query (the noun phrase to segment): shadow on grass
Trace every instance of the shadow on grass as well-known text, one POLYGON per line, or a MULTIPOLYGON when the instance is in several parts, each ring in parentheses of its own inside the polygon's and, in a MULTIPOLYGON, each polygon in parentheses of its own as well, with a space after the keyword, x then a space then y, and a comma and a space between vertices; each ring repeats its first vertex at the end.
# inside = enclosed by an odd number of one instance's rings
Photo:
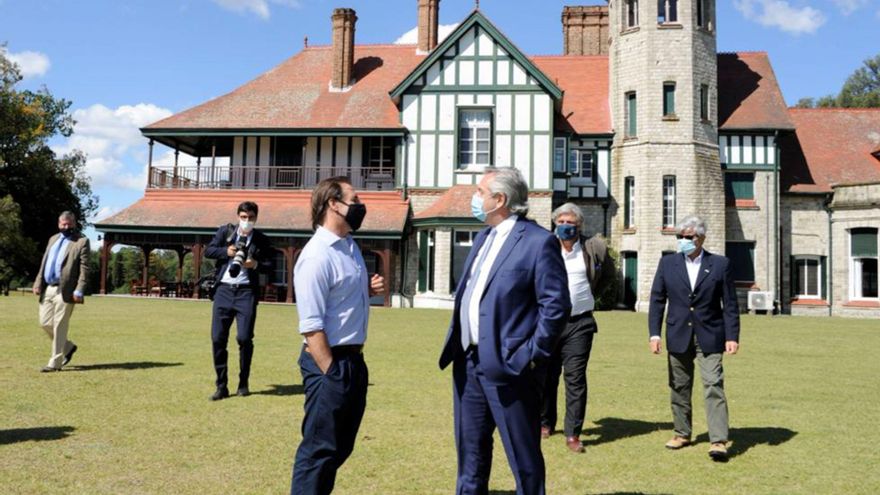
POLYGON ((69 426, 55 426, 53 427, 43 427, 0 430, 0 445, 10 444, 29 441, 39 441, 58 440, 63 439, 70 435, 76 428, 69 426))
POLYGON ((298 384, 288 385, 284 385, 272 384, 269 389, 255 392, 252 392, 253 395, 262 395, 283 396, 300 395, 304 393, 303 386, 298 384))
POLYGON ((598 435, 598 438, 586 440, 582 442, 584 446, 597 445, 611 442, 622 439, 652 433, 659 430, 670 429, 674 426, 669 422, 650 422, 637 420, 618 418, 604 418, 594 422, 599 426, 584 430, 584 434, 591 436, 598 435))
POLYGON ((102 363, 104 364, 84 365, 64 367, 64 371, 83 371, 106 370, 132 370, 158 368, 167 367, 180 366, 184 363, 175 363, 155 362, 146 361, 142 362, 102 363))
MULTIPOLYGON (((746 427, 744 428, 731 428, 729 432, 729 437, 731 440, 731 445, 728 450, 728 457, 733 458, 744 453, 753 447, 759 445, 778 446, 792 439, 798 433, 787 428, 773 427, 746 427)), ((707 432, 696 436, 696 442, 708 442, 709 440, 707 432)))

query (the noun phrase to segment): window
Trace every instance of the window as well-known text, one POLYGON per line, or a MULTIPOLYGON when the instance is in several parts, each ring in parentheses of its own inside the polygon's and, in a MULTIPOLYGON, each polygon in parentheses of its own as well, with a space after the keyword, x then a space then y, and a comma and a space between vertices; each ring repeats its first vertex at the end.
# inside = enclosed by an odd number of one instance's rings
POLYGON ((851 260, 850 279, 850 287, 851 299, 878 299, 878 228, 855 228, 850 231, 851 260))
POLYGON ((566 154, 566 138, 554 138, 553 171, 559 173, 564 173, 566 170, 565 166, 566 166, 565 160, 566 154))
POLYGON ((794 296, 800 299, 819 299, 823 297, 824 287, 824 264, 821 256, 800 256, 793 259, 792 278, 792 286, 794 296))
POLYGON ((367 149, 367 166, 378 171, 386 171, 393 170, 394 166, 394 160, 395 152, 393 139, 383 137, 369 138, 367 149))
POLYGON ((663 117, 675 117, 675 82, 666 82, 663 86, 663 117))
POLYGON ((459 147, 458 152, 460 168, 481 168, 490 165, 491 145, 492 113, 491 109, 462 109, 459 113, 459 134, 458 141, 459 147))
POLYGON ((710 112, 709 111, 709 89, 707 85, 700 85, 700 117, 702 121, 708 121, 710 112))
POLYGON ((587 179, 586 182, 595 183, 595 154, 594 150, 571 150, 569 154, 569 172, 573 178, 587 179))
POLYGON ((635 221, 635 199, 636 194, 635 189, 635 178, 631 176, 625 178, 625 193, 624 216, 624 228, 634 228, 636 224, 635 221))
POLYGON ((454 231, 453 240, 452 265, 452 286, 454 291, 457 287, 462 275, 464 271, 464 265, 473 245, 473 241, 477 235, 478 231, 458 231, 454 231))
POLYGON ((705 0, 697 0, 696 3, 697 27, 708 28, 708 23, 706 6, 704 3, 705 0))
POLYGON ((658 0, 658 23, 662 24, 667 23, 678 23, 677 14, 677 0, 658 0))
POLYGON ((638 0, 625 0, 625 21, 624 25, 627 28, 637 27, 639 23, 638 16, 639 4, 638 0))
POLYGON ((436 230, 424 230, 419 232, 419 274, 418 283, 420 292, 433 291, 434 287, 435 255, 435 244, 436 230))
POLYGON ((626 122, 626 137, 632 138, 637 136, 637 100, 635 92, 629 92, 625 94, 626 122))
POLYGON ((663 223, 663 228, 667 229, 675 227, 676 217, 675 219, 676 187, 676 180, 675 176, 663 176, 663 203, 662 207, 663 223))
POLYGON ((747 241, 726 242, 726 256, 729 258, 735 282, 741 282, 754 283, 755 279, 755 266, 754 262, 755 252, 755 242, 747 241))
POLYGON ((727 205, 754 205, 754 172, 727 172, 725 175, 725 194, 727 205))

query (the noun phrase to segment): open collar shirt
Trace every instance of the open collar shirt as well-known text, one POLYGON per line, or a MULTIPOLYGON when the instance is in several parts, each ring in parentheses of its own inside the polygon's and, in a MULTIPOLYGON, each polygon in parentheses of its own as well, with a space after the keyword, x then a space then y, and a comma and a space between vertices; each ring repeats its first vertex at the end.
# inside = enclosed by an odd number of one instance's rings
POLYGON ((330 346, 345 345, 361 345, 365 343, 369 316, 368 274, 360 249, 350 236, 340 237, 320 225, 299 256, 294 269, 294 283, 299 321, 299 334, 324 331, 330 346))
MULTIPOLYGON (((471 335, 471 344, 476 344, 479 340, 479 308, 482 295, 485 290, 490 272, 499 252, 509 236, 519 217, 515 215, 511 215, 494 227, 495 235, 492 244, 484 243, 474 260, 479 260, 484 250, 489 250, 483 262, 476 279, 468 282, 477 284, 474 288, 473 294, 469 302, 468 313, 471 335)), ((470 268, 470 276, 473 276, 477 269, 476 262, 470 268)))
POLYGON ((694 290, 699 273, 703 257, 704 252, 701 248, 700 254, 692 260, 688 255, 684 254, 685 261, 685 265, 687 270, 688 276, 690 283, 691 291, 694 290))

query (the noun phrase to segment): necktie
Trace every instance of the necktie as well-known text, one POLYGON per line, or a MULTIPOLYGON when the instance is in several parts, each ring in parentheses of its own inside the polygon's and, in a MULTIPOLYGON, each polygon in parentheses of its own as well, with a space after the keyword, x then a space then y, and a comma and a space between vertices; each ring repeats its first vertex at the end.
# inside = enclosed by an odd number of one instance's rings
POLYGON ((493 228, 483 244, 483 249, 475 263, 473 272, 469 279, 464 293, 462 299, 460 310, 461 341, 464 351, 469 347, 471 339, 470 318, 470 303, 481 272, 482 266, 490 250, 497 231, 493 228))

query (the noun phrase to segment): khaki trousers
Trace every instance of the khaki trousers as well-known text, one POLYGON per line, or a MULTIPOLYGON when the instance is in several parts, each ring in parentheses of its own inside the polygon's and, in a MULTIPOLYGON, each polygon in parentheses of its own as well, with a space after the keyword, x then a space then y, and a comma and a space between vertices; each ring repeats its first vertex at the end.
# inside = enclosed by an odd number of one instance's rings
POLYGON ((40 305, 39 312, 40 325, 52 342, 52 353, 47 366, 56 369, 60 369, 65 356, 75 345, 67 339, 70 318, 75 305, 63 301, 59 286, 45 286, 43 300, 40 305))
POLYGON ((727 441, 729 425, 727 401, 724 390, 724 374, 722 364, 722 353, 714 353, 704 354, 695 339, 687 351, 681 354, 669 353, 668 366, 671 401, 675 435, 692 438, 692 411, 691 396, 695 370, 694 359, 699 364, 705 401, 709 439, 711 443, 727 441))

